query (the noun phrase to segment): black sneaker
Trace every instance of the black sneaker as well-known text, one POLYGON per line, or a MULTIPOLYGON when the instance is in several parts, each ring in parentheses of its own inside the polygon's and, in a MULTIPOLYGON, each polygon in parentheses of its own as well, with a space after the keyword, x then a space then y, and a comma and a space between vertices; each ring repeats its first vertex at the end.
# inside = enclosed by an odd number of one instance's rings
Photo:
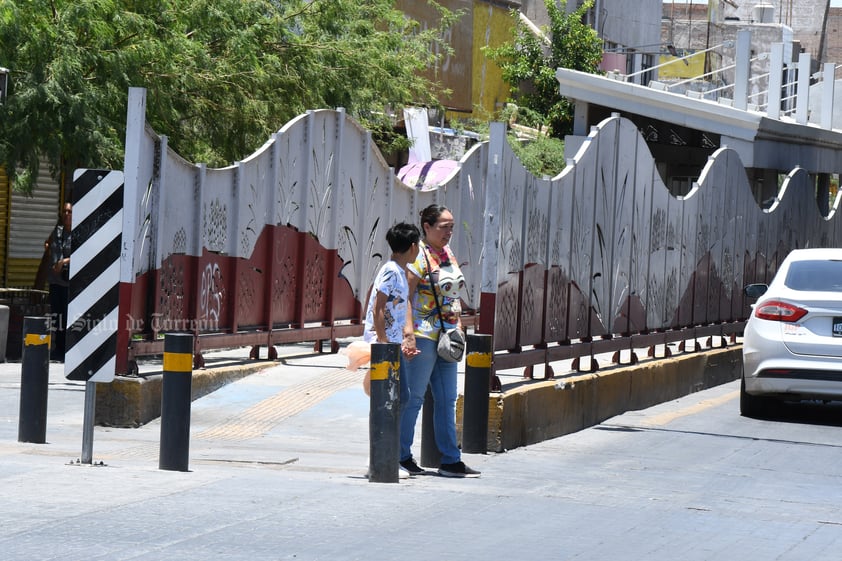
POLYGON ((409 459, 399 462, 400 468, 404 471, 408 473, 412 476, 421 475, 428 473, 416 463, 414 459, 410 457, 409 459))
POLYGON ((448 464, 441 464, 438 470, 438 474, 445 477, 462 478, 471 477, 473 478, 480 477, 481 472, 470 468, 461 461, 448 464))

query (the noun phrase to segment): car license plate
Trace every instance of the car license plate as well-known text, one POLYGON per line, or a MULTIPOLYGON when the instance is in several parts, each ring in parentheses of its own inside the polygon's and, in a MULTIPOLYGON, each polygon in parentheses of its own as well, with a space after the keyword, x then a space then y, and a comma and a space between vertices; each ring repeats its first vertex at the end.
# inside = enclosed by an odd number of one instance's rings
POLYGON ((842 337, 842 317, 834 317, 832 325, 832 337, 842 337))

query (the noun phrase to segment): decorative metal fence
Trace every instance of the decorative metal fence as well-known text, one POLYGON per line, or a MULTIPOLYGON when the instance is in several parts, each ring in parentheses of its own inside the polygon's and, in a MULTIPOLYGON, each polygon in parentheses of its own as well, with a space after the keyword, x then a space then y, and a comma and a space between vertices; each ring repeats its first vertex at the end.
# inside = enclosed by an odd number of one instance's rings
POLYGON ((745 169, 735 151, 724 148, 713 153, 694 188, 684 197, 673 197, 664 186, 643 137, 631 122, 615 115, 596 126, 562 174, 552 179, 536 179, 519 164, 499 131, 490 140, 491 161, 499 158, 501 165, 489 172, 486 239, 495 250, 484 252, 480 330, 494 333, 495 349, 513 351, 495 354, 495 370, 522 367, 544 364, 550 376, 549 363, 572 357, 576 368, 590 370, 594 361, 584 364, 577 359, 604 352, 630 350, 679 341, 679 350, 696 350, 699 337, 733 338, 741 329, 750 309, 741 292, 745 283, 768 280, 791 248, 837 244, 839 239, 838 222, 819 214, 814 177, 797 168, 786 177, 773 208, 762 210, 751 193, 745 169))
POLYGON ((434 202, 451 207, 459 225, 451 243, 469 282, 463 299, 478 332, 494 333, 495 369, 531 366, 601 352, 736 333, 749 311, 740 291, 744 283, 768 279, 789 248, 838 244, 837 222, 819 214, 812 178, 798 168, 790 173, 774 206, 766 212, 753 200, 743 165, 733 150, 720 149, 711 157, 697 185, 686 197, 674 198, 663 185, 643 138, 631 122, 614 115, 595 128, 561 175, 547 180, 527 173, 508 146, 503 124, 492 124, 490 140, 476 146, 462 158, 459 168, 435 190, 416 190, 401 183, 376 149, 370 134, 340 110, 311 111, 289 122, 253 155, 223 170, 185 161, 167 147, 167 140, 145 125, 145 90, 131 89, 128 119, 124 248, 122 255, 118 371, 130 373, 135 357, 162 352, 163 332, 188 331, 195 334, 197 363, 203 350, 234 346, 271 346, 281 342, 328 341, 335 352, 338 338, 359 335, 368 290, 378 267, 389 254, 384 232, 396 221, 417 221, 419 210, 434 202))

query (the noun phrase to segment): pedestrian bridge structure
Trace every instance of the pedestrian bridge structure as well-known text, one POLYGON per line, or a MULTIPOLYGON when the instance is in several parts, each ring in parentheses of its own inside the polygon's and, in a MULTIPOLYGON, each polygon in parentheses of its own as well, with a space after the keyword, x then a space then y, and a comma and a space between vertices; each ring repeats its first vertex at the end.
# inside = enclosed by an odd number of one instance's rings
MULTIPOLYGON (((310 341, 338 350, 340 339, 361 334, 366 297, 377 268, 388 255, 385 232, 395 221, 418 221, 419 210, 433 202, 451 207, 459 225, 451 243, 467 278, 465 323, 493 338, 492 389, 506 391, 498 371, 521 371, 523 378, 566 376, 553 366, 568 359, 575 375, 594 371, 596 354, 610 353, 616 363, 636 363, 640 353, 669 355, 731 345, 751 310, 741 287, 769 279, 791 248, 842 245, 842 234, 832 177, 842 165, 842 135, 831 127, 816 124, 800 100, 780 97, 776 116, 773 93, 762 112, 737 86, 731 102, 627 83, 618 76, 597 77, 559 69, 561 93, 575 100, 579 138, 570 138, 567 168, 555 177, 533 177, 509 148, 504 123, 492 124, 489 139, 468 151, 452 174, 434 188, 415 189, 401 183, 372 142, 371 135, 341 110, 313 110, 287 123, 256 152, 227 168, 213 169, 185 160, 168 148, 166 136, 145 123, 145 89, 131 89, 129 98, 117 373, 130 374, 137 357, 162 353, 163 332, 193 332, 197 366, 204 350, 247 345, 271 349, 278 343, 310 341)), ((811 80, 799 79, 789 88, 805 96, 811 80)))
MULTIPOLYGON (((792 45, 773 43, 768 52, 751 53, 750 30, 737 31, 736 45, 724 44, 713 48, 725 51, 735 50, 734 63, 696 78, 669 82, 653 81, 643 86, 631 82, 632 75, 610 72, 604 76, 587 74, 567 69, 557 69, 561 94, 575 102, 576 131, 567 148, 576 148, 587 135, 590 128, 614 113, 633 120, 646 140, 667 186, 677 194, 685 194, 699 176, 707 160, 716 149, 726 147, 736 152, 746 170, 749 183, 759 202, 771 205, 778 193, 782 178, 795 170, 805 170, 817 183, 822 211, 828 213, 842 165, 842 102, 837 103, 836 64, 827 62, 820 72, 812 73, 809 53, 801 53, 796 63, 785 64, 785 59, 792 59, 792 45)), ((682 59, 676 59, 662 65, 679 63, 682 59)))

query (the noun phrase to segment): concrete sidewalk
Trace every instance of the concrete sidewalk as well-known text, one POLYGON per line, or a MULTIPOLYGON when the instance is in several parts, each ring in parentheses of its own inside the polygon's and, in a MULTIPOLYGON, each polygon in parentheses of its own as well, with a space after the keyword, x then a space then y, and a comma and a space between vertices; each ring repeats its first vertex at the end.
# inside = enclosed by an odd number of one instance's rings
MULTIPOLYGON (((368 463, 368 398, 360 387, 364 371, 348 372, 344 355, 313 354, 309 345, 279 347, 279 361, 192 403, 189 472, 159 471, 160 420, 135 428, 94 427, 93 465, 80 465, 85 384, 64 379, 63 364, 51 363, 46 444, 17 443, 21 363, 0 363, 0 544, 4 561, 42 559, 378 559, 392 559, 394 543, 376 540, 403 516, 413 526, 438 513, 444 493, 454 502, 472 482, 429 476, 401 480, 399 484, 370 483, 365 477, 368 463)), ((247 361, 248 349, 211 353, 206 363, 247 361)), ((493 456, 465 457, 468 463, 482 469, 493 456)), ((141 364, 141 374, 161 369, 155 360, 141 364)), ((435 530, 435 522, 413 539, 435 530)))
MULTIPOLYGON (((465 463, 484 472, 480 479, 451 479, 430 475, 401 480, 398 484, 371 483, 365 478, 368 462, 369 399, 361 389, 363 371, 348 373, 344 355, 313 354, 310 344, 280 346, 278 362, 192 402, 189 472, 158 470, 161 423, 159 419, 137 428, 94 427, 93 465, 80 465, 85 384, 64 379, 63 365, 51 363, 46 444, 17 443, 21 363, 0 363, 0 545, 3 561, 62 560, 336 560, 364 559, 441 560, 587 558, 588 544, 572 539, 588 522, 610 516, 612 506, 595 508, 587 504, 588 489, 565 488, 564 438, 499 454, 464 455, 465 463)), ((248 348, 208 354, 207 365, 248 362, 248 348)), ((160 371, 160 362, 144 361, 140 373, 160 371)), ((420 457, 420 425, 416 431, 415 456, 420 457)), ((618 541, 616 555, 603 558, 623 559, 623 545, 618 541)))
MULTIPOLYGON (((287 432, 298 442, 311 435, 323 442, 326 426, 335 422, 341 425, 336 441, 346 444, 357 430, 339 421, 357 421, 359 430, 358 447, 363 461, 353 461, 355 471, 366 472, 368 399, 360 387, 364 371, 350 372, 344 368, 347 360, 342 354, 312 354, 310 344, 279 347, 279 361, 255 361, 248 358, 248 348, 211 352, 205 356, 207 368, 193 372, 196 377, 212 370, 243 366, 255 372, 223 387, 193 402, 191 406, 190 468, 203 462, 270 463, 289 463, 290 453, 283 453, 281 459, 266 443, 277 438, 284 440, 287 432), (290 431, 283 430, 290 418, 307 417, 290 431)), ((51 362, 48 403, 47 444, 15 444, 11 446, 26 455, 60 455, 72 459, 80 457, 84 406, 85 383, 65 379, 63 364, 51 362)), ((160 436, 160 418, 140 427, 124 429, 96 426, 94 436, 94 461, 117 465, 130 458, 143 468, 143 459, 156 469, 160 436)), ((9 441, 16 441, 20 400, 21 362, 0 363, 0 409, 3 413, 0 437, 6 451, 9 441)), ((141 377, 159 374, 162 369, 161 359, 146 359, 139 363, 141 377)), ((278 442, 278 451, 289 447, 278 442)))

